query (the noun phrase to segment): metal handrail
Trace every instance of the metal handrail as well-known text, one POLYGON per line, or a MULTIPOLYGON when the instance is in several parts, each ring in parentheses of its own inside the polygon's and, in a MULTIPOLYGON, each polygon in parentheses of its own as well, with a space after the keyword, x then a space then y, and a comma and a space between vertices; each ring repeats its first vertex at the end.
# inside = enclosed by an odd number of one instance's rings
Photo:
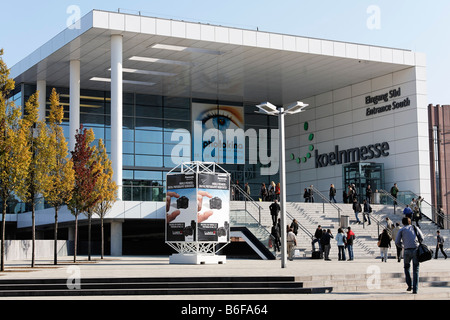
POLYGON ((236 197, 236 191, 238 191, 238 193, 244 197, 245 205, 245 209, 248 213, 247 206, 247 202, 249 202, 257 208, 259 213, 259 222, 261 225, 261 210, 263 209, 256 201, 252 199, 250 195, 242 189, 239 185, 233 184, 231 186, 235 191, 234 197, 235 195, 236 197))
POLYGON ((394 205, 394 210, 394 214, 396 214, 396 209, 395 207, 398 206, 402 207, 406 207, 407 205, 402 202, 398 200, 398 198, 393 197, 390 192, 386 192, 388 191, 382 189, 378 189, 379 193, 380 193, 386 196, 392 200, 394 205))
MULTIPOLYGON (((445 226, 444 221, 446 221, 448 226, 449 224, 450 226, 450 217, 439 212, 434 206, 424 199, 421 201, 423 202, 431 208, 432 214, 432 218, 428 217, 432 222, 439 226, 441 226, 440 222, 438 221, 440 217, 442 220, 442 226, 445 226)), ((398 191, 404 193, 408 193, 415 196, 413 197, 416 199, 420 196, 415 193, 409 190, 405 190, 407 191, 398 191)))
POLYGON ((309 187, 306 189, 311 190, 311 188, 314 192, 314 193, 319 195, 319 196, 323 201, 323 213, 325 213, 325 202, 326 202, 332 206, 332 207, 338 211, 338 220, 340 221, 342 209, 333 202, 332 202, 316 188, 313 186, 314 187, 309 187))
POLYGON ((314 235, 304 226, 295 218, 287 211, 286 212, 287 217, 293 221, 295 219, 297 221, 299 228, 300 229, 309 237, 312 239, 314 238, 314 235))

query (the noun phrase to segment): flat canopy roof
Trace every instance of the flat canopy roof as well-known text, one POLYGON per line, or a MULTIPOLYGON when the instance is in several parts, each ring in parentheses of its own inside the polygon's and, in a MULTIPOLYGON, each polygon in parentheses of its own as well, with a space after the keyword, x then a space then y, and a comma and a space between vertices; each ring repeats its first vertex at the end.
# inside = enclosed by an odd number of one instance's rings
POLYGON ((241 29, 94 10, 81 19, 80 28, 66 29, 13 67, 10 73, 17 83, 34 83, 39 80, 47 80, 47 86, 69 87, 69 60, 81 60, 81 88, 110 91, 111 34, 123 34, 123 44, 124 92, 180 96, 242 101, 270 101, 275 104, 285 104, 415 66, 425 66, 425 55, 404 50, 309 38, 250 30, 241 29))

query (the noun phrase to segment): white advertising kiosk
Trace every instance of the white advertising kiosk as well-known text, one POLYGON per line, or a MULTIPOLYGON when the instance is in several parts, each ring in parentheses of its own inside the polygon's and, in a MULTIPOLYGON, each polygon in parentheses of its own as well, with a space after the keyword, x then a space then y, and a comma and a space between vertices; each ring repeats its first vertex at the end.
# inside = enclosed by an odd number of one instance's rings
POLYGON ((217 255, 218 250, 230 242, 230 226, 229 222, 230 210, 230 174, 215 163, 195 162, 188 162, 180 165, 167 174, 166 213, 166 243, 179 253, 170 256, 170 264, 221 264, 226 262, 226 257, 217 255))

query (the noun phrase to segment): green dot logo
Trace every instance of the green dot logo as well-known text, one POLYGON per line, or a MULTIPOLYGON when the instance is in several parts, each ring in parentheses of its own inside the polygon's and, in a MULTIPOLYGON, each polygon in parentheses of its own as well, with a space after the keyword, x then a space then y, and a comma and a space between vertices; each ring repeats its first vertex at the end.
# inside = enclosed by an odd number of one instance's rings
MULTIPOLYGON (((312 143, 315 137, 314 133, 310 133, 308 137, 308 141, 311 143, 308 147, 309 152, 304 156, 302 157, 296 157, 292 152, 291 156, 291 160, 296 160, 297 164, 306 163, 312 156, 311 152, 315 150, 315 147, 312 143)), ((308 122, 305 122, 304 125, 304 131, 309 131, 309 127, 310 127, 308 122)))

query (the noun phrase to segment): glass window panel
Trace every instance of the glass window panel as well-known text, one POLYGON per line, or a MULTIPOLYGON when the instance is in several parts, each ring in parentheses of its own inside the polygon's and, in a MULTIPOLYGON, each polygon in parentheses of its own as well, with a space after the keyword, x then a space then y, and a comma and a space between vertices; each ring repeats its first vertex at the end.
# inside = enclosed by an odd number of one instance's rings
POLYGON ((147 171, 135 170, 134 175, 136 180, 143 180, 162 181, 162 172, 154 171, 147 171))
POLYGON ((140 117, 157 118, 163 118, 163 110, 161 106, 154 106, 140 105, 136 105, 136 117, 140 117))
MULTIPOLYGON (((184 144, 190 144, 191 142, 191 138, 190 134, 185 137, 187 138, 183 139, 179 138, 181 137, 174 137, 172 141, 172 136, 173 132, 177 129, 165 129, 164 132, 164 143, 174 144, 178 144, 182 142, 183 140, 184 144)), ((190 130, 189 129, 185 129, 188 130, 190 133, 190 130)))
POLYGON ((136 118, 136 119, 136 127, 137 129, 146 130, 151 130, 158 131, 163 129, 163 120, 161 119, 138 118, 136 118))
POLYGON ((190 109, 174 108, 164 108, 164 118, 167 119, 175 119, 190 120, 190 109))
POLYGON ((123 153, 134 154, 134 142, 128 142, 124 141, 123 144, 123 153))
MULTIPOLYGON (((134 141, 134 130, 128 129, 123 129, 123 140, 126 141, 134 141)), ((108 136, 108 128, 106 131, 108 136)), ((109 130, 109 134, 110 136, 110 132, 109 130)))
POLYGON ((123 103, 129 105, 134 105, 135 98, 135 94, 133 93, 123 93, 123 103))
POLYGON ((164 128, 171 129, 185 129, 189 130, 191 127, 191 122, 189 121, 170 120, 169 120, 164 120, 164 128))
POLYGON ((190 98, 169 97, 168 97, 164 97, 164 107, 173 108, 171 107, 180 108, 190 109, 191 101, 190 103, 190 98))
POLYGON ((134 117, 123 117, 123 128, 129 129, 133 129, 135 128, 134 121, 134 117))
POLYGON ((154 131, 135 130, 135 131, 136 142, 140 142, 159 143, 163 143, 162 136, 162 132, 154 131))
POLYGON ((179 152, 177 152, 177 155, 186 156, 190 156, 191 152, 190 152, 191 150, 190 145, 181 145, 175 144, 177 145, 164 144, 164 155, 167 156, 171 156, 174 148, 177 147, 179 152), (184 152, 181 152, 181 147, 187 147, 186 150, 188 151, 184 152))
POLYGON ((124 154, 123 155, 123 165, 126 166, 134 166, 134 155, 124 154))
POLYGON ((180 162, 190 162, 192 158, 188 157, 178 157, 164 156, 164 167, 167 168, 173 168, 179 165, 180 162), (176 162, 176 163, 174 162, 175 160, 176 162))
MULTIPOLYGON (((132 180, 133 178, 133 171, 131 170, 123 170, 123 179, 132 180)), ((125 185, 125 180, 124 183, 125 185)))
POLYGON ((160 144, 142 143, 136 142, 136 146, 135 144, 136 150, 135 154, 154 155, 162 155, 163 147, 163 146, 164 145, 160 144))
POLYGON ((135 158, 135 165, 138 167, 162 167, 163 165, 163 157, 161 156, 154 156, 140 155, 136 155, 135 158))
POLYGON ((134 105, 132 104, 123 104, 123 116, 134 116, 134 105))
POLYGON ((162 96, 150 95, 136 94, 136 103, 137 105, 158 106, 162 106, 162 96))
POLYGON ((97 115, 84 113, 81 113, 80 116, 80 123, 84 125, 85 126, 104 126, 105 124, 105 116, 101 115, 97 115))

